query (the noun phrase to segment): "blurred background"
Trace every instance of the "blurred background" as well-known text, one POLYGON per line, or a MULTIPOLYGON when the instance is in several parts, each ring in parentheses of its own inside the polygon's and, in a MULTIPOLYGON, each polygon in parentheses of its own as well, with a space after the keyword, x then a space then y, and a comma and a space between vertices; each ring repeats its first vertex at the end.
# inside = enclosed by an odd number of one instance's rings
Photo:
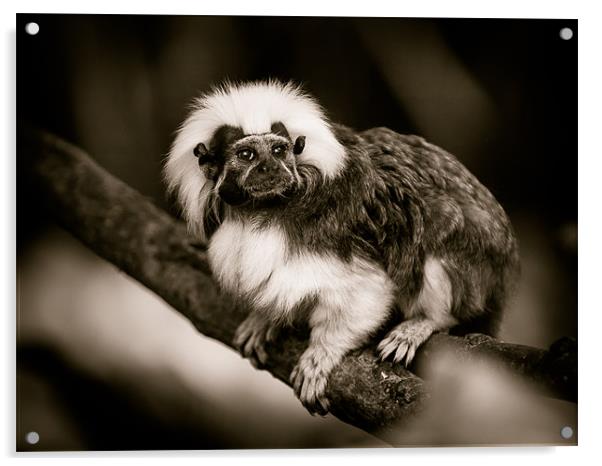
MULTIPOLYGON (((176 211, 167 203, 161 178, 161 163, 192 98, 224 79, 248 80, 272 77, 299 82, 323 104, 332 119, 360 130, 382 125, 402 133, 416 133, 456 155, 497 197, 511 217, 520 241, 523 271, 520 286, 506 313, 501 339, 545 348, 561 336, 577 336, 577 22, 573 20, 450 19, 17 15, 17 124, 31 124, 54 132, 87 150, 102 166, 168 210, 176 211), (38 35, 27 35, 25 25, 33 20, 41 26, 38 35), (574 34, 570 40, 561 39, 560 30, 569 26, 574 34)), ((313 418, 301 407, 290 389, 263 372, 257 371, 231 350, 198 334, 193 327, 151 292, 93 254, 60 228, 40 209, 35 187, 23 182, 23 164, 17 159, 18 322, 17 351, 17 448, 21 450, 261 448, 288 448, 385 445, 371 436, 331 417, 313 418), (27 445, 24 435, 32 430, 40 434, 39 444, 27 445)), ((408 444, 560 443, 560 427, 570 423, 576 432, 576 405, 531 397, 529 389, 517 388, 500 373, 499 380, 484 380, 479 367, 462 367, 459 371, 439 370, 440 389, 431 410, 399 438, 408 444), (474 421, 487 418, 488 428, 474 421)))

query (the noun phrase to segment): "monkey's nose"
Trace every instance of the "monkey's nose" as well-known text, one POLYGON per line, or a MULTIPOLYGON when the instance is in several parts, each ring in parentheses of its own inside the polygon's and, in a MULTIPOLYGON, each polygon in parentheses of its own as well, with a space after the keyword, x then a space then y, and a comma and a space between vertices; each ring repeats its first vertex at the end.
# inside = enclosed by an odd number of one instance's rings
POLYGON ((257 166, 257 171, 260 173, 264 174, 268 174, 274 172, 278 169, 278 164, 272 161, 266 161, 257 166))

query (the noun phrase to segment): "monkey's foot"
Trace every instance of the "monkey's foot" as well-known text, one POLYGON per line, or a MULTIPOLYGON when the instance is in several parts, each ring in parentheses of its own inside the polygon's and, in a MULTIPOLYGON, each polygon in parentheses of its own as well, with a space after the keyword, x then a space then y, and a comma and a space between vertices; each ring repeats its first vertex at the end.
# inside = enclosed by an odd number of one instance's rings
POLYGON ((309 348, 301 357, 291 374, 290 381, 293 386, 296 395, 308 411, 313 415, 315 414, 326 415, 329 410, 329 402, 325 394, 328 378, 328 371, 324 369, 323 359, 328 357, 327 355, 314 351, 309 348))
POLYGON ((254 315, 250 315, 238 328, 235 334, 233 344, 239 350, 243 357, 248 358, 254 367, 258 368, 264 366, 268 359, 268 355, 265 349, 265 344, 273 339, 277 332, 277 327, 272 324, 262 317, 254 315))
POLYGON ((380 354, 380 357, 383 361, 393 354, 393 362, 399 362, 405 360, 404 364, 407 368, 414 358, 416 351, 432 334, 434 330, 433 323, 426 319, 411 319, 401 323, 388 333, 385 338, 381 341, 377 348, 380 354))

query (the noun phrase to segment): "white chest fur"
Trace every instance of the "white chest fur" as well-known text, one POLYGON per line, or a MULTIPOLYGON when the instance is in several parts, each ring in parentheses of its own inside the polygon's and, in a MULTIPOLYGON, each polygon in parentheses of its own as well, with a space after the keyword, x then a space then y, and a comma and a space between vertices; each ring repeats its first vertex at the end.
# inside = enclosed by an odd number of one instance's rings
POLYGON ((249 224, 236 221, 225 221, 214 234, 209 244, 209 257, 214 274, 224 288, 230 291, 245 294, 252 292, 268 279, 275 269, 282 267, 286 261, 287 251, 284 235, 278 228, 267 228, 259 229, 249 224))
POLYGON ((211 238, 208 251, 214 275, 225 289, 238 295, 251 297, 257 306, 269 310, 272 317, 277 320, 290 318, 293 310, 300 301, 309 296, 318 297, 322 304, 340 309, 359 299, 366 306, 375 305, 374 300, 391 302, 392 285, 382 268, 358 258, 345 262, 332 255, 315 253, 308 251, 292 254, 287 246, 286 238, 281 229, 275 226, 260 229, 250 224, 236 221, 225 221, 211 238))

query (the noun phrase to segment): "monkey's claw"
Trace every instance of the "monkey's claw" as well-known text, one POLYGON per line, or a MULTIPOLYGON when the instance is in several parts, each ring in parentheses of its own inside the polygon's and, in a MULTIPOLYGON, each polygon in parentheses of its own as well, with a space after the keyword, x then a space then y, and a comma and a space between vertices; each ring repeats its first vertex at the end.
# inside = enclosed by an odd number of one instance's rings
POLYGON ((249 359, 253 366, 258 368, 264 366, 268 359, 268 355, 265 349, 265 343, 273 339, 275 332, 275 328, 263 320, 252 315, 247 318, 238 328, 235 335, 233 343, 242 355, 244 357, 249 359))
POLYGON ((428 321, 422 320, 410 320, 401 323, 388 333, 386 337, 380 342, 377 348, 379 352, 381 361, 393 355, 393 361, 398 363, 403 361, 405 368, 409 366, 414 358, 417 350, 430 336, 433 332, 432 326, 428 321))
POLYGON ((317 414, 324 416, 328 413, 330 404, 325 394, 328 379, 327 374, 320 366, 317 359, 312 355, 308 355, 304 353, 290 375, 290 381, 293 386, 296 395, 304 406, 312 415, 317 414))

